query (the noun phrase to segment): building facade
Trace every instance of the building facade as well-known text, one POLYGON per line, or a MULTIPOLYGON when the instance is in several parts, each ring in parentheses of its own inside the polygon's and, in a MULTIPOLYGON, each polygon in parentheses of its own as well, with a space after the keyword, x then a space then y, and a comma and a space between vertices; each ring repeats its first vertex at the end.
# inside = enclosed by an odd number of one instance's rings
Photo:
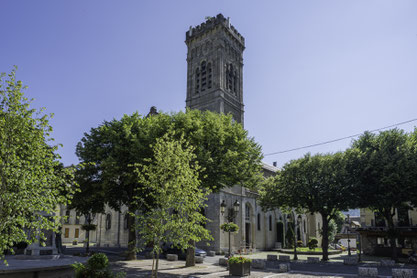
MULTIPOLYGON (((377 213, 369 209, 360 209, 360 220, 361 228, 357 229, 360 235, 361 248, 364 254, 382 256, 391 256, 392 248, 388 238, 388 233, 387 224, 384 218, 377 213)), ((394 217, 394 224, 398 233, 398 238, 396 244, 398 251, 397 253, 406 257, 411 250, 417 250, 417 209, 415 208, 410 210, 406 209, 396 209, 394 217)))

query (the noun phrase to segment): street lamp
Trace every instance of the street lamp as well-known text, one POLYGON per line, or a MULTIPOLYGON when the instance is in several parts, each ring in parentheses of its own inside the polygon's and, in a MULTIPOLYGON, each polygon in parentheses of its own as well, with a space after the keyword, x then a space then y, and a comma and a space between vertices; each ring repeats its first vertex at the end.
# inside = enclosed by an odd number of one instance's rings
MULTIPOLYGON (((235 217, 236 217, 239 212, 240 207, 240 203, 236 200, 233 204, 233 205, 228 211, 227 215, 225 215, 225 217, 229 223, 233 222, 235 217)), ((227 208, 227 205, 225 200, 224 199, 220 205, 220 211, 223 216, 227 208)), ((230 258, 231 254, 231 233, 230 228, 228 232, 229 244, 229 253, 228 255, 230 258)))
POLYGON ((350 216, 351 215, 347 214, 346 222, 347 226, 347 235, 348 241, 347 239, 348 245, 348 256, 351 256, 350 241, 350 216))

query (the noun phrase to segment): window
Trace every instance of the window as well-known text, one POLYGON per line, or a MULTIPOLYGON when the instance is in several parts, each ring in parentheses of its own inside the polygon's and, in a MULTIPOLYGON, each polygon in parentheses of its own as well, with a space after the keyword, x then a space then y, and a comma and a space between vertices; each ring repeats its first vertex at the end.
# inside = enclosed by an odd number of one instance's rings
POLYGON ((106 219, 106 230, 107 230, 111 229, 111 214, 107 214, 106 219))
POLYGON ((75 230, 74 238, 78 238, 79 236, 79 230, 77 227, 75 230))
POLYGON ((199 93, 200 89, 200 69, 198 68, 196 69, 195 78, 195 92, 196 94, 199 93))
POLYGON ((80 224, 80 220, 81 214, 78 212, 76 212, 75 223, 76 224, 80 224))
POLYGON ((259 212, 257 215, 257 228, 259 232, 261 229, 261 216, 259 212))
POLYGON ((227 65, 226 74, 226 89, 235 94, 236 96, 237 88, 237 74, 236 70, 232 64, 228 64, 230 65, 227 65))
POLYGON ((250 221, 251 214, 250 207, 247 203, 245 206, 245 219, 246 221, 250 221))
POLYGON ((410 223, 408 209, 406 208, 398 208, 397 210, 398 222, 398 226, 403 227, 411 226, 410 225, 410 223))
POLYGON ((124 225, 123 225, 125 230, 129 229, 128 228, 128 214, 126 213, 124 217, 124 225))
POLYGON ((269 215, 269 231, 272 231, 272 217, 273 216, 269 215))
POLYGON ((375 212, 374 214, 375 222, 375 226, 378 227, 385 227, 385 220, 381 213, 375 212))
POLYGON ((70 220, 70 210, 67 210, 65 216, 65 223, 68 224, 69 224, 70 220))
POLYGON ((65 238, 69 238, 69 228, 65 228, 64 236, 65 238))

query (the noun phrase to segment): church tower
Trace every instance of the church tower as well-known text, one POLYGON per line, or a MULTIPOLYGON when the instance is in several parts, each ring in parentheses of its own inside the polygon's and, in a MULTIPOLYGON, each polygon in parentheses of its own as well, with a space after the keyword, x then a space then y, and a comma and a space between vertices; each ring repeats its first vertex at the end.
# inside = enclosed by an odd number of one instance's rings
POLYGON ((244 121, 243 86, 243 52, 245 48, 244 42, 244 38, 230 23, 230 18, 226 19, 221 13, 214 17, 210 17, 203 23, 196 27, 192 27, 186 32, 187 58, 187 89, 186 106, 192 109, 207 110, 225 114, 232 113, 233 119, 243 125, 244 121))

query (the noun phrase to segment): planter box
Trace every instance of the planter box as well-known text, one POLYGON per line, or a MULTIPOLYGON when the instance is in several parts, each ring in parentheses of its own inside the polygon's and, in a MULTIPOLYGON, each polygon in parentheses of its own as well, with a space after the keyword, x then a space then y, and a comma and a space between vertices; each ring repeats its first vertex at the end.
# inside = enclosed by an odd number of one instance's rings
POLYGON ((252 262, 252 267, 255 269, 264 269, 266 268, 266 264, 265 260, 261 259, 253 259, 252 262))
POLYGON ((249 276, 250 274, 251 263, 249 262, 245 263, 238 263, 230 264, 229 267, 229 274, 233 276, 241 276, 239 277, 245 276, 249 276))
POLYGON ((392 277, 395 278, 412 278, 413 276, 413 269, 392 269, 392 277))
POLYGON ((270 261, 277 261, 277 255, 267 255, 267 260, 270 261))
POLYGON ((320 261, 321 260, 317 257, 307 257, 307 262, 310 263, 319 263, 320 261))
POLYGON ((358 267, 358 276, 361 277, 378 277, 378 270, 377 268, 369 267, 358 267))
POLYGON ((282 261, 289 262, 290 260, 290 256, 284 255, 279 255, 279 260, 282 261))

